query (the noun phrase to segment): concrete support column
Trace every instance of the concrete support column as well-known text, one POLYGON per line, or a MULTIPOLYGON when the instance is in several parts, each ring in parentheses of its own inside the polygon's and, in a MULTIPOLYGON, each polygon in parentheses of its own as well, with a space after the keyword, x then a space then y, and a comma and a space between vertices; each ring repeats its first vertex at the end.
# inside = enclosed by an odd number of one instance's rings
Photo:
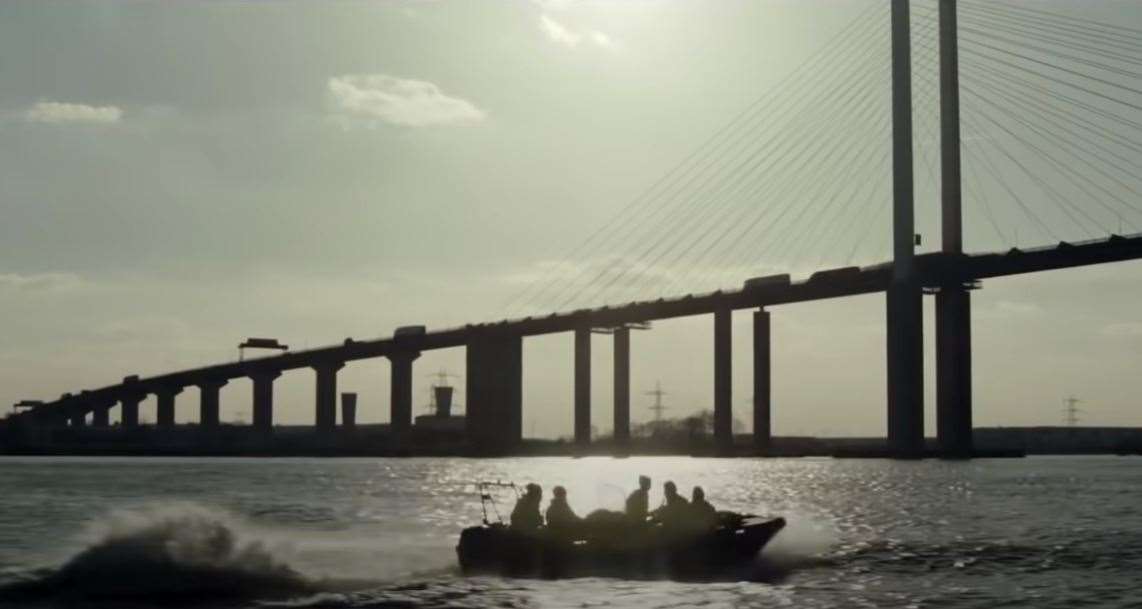
POLYGON ((936 296, 936 310, 937 434, 940 451, 947 456, 968 457, 973 452, 972 420, 972 386, 970 292, 962 288, 944 288, 936 296))
POLYGON ((139 404, 145 396, 138 394, 123 395, 120 399, 121 410, 120 417, 120 423, 122 427, 129 428, 137 427, 139 423, 139 404))
POLYGON ((465 422, 467 434, 474 447, 483 452, 494 452, 517 446, 522 441, 522 338, 518 336, 479 336, 472 339, 466 347, 465 399, 467 411, 465 422))
POLYGON ((220 421, 220 391, 222 387, 226 385, 228 381, 224 380, 207 380, 198 385, 200 392, 200 409, 199 426, 205 428, 217 428, 220 421))
POLYGON ((614 396, 613 405, 614 411, 613 436, 616 443, 622 445, 629 443, 630 435, 630 328, 625 326, 616 329, 614 333, 614 375, 613 380, 614 396))
POLYGON ((315 426, 318 431, 325 432, 332 431, 336 424, 337 372, 344 366, 343 362, 326 362, 313 366, 316 376, 315 409, 315 426))
POLYGON ((733 451, 732 413, 732 309, 718 309, 714 314, 714 437, 717 449, 722 452, 733 451))
POLYGON ((101 404, 92 411, 92 427, 105 428, 110 426, 110 410, 113 404, 101 404))
POLYGON ((763 455, 771 449, 771 324, 769 311, 762 309, 753 314, 753 436, 754 448, 763 455))
POLYGON ((887 292, 887 344, 888 448, 897 457, 916 457, 922 454, 924 446, 923 363, 923 323, 922 294, 920 288, 912 282, 892 285, 887 292))
POLYGON ((75 427, 77 428, 86 426, 86 413, 77 413, 79 414, 74 414, 69 417, 69 423, 71 427, 75 427))
POLYGON ((182 391, 182 387, 167 387, 156 390, 157 404, 156 422, 159 427, 169 428, 175 426, 175 410, 176 396, 182 391))
POLYGON ((891 43, 893 163, 893 280, 887 294, 887 354, 888 448, 899 457, 918 457, 923 452, 923 326, 922 293, 915 276, 914 258, 915 240, 912 117, 910 0, 891 0, 891 43))
POLYGON ((278 371, 264 371, 255 373, 250 376, 253 385, 252 396, 252 427, 259 432, 271 432, 273 428, 273 383, 282 373, 278 371))
POLYGON ((391 377, 390 427, 393 432, 406 432, 412 428, 412 406, 413 362, 420 356, 420 352, 398 352, 388 356, 390 361, 391 377))
POLYGON ((589 445, 591 441, 591 332, 590 328, 575 329, 574 336, 574 432, 576 445, 584 446, 589 445))

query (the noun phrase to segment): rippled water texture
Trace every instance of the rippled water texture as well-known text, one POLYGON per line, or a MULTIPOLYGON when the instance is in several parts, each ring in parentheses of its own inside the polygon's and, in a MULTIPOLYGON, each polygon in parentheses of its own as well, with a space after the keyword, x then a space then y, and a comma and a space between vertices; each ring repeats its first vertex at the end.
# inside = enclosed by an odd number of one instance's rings
POLYGON ((0 607, 144 607, 175 604, 196 607, 641 607, 997 607, 1142 606, 1142 458, 1092 457, 954 462, 909 462, 818 460, 727 460, 679 458, 314 460, 72 459, 1 459, 0 472, 0 607), (454 547, 460 529, 480 519, 480 504, 471 483, 481 479, 566 485, 572 504, 581 514, 598 507, 618 508, 640 472, 655 478, 654 503, 663 480, 674 479, 682 489, 701 484, 718 508, 787 516, 791 524, 762 555, 759 581, 700 583, 595 579, 548 581, 461 577, 456 571, 454 547))

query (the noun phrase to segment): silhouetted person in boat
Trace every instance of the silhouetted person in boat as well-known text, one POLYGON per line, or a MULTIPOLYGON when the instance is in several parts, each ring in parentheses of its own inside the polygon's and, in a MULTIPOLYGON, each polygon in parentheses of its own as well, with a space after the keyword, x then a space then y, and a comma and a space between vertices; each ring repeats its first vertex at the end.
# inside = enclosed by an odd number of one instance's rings
POLYGON ((678 494, 676 484, 672 481, 667 481, 664 485, 664 501, 662 505, 652 512, 651 516, 668 528, 677 528, 685 525, 690 515, 690 506, 685 498, 678 494))
POLYGON ((628 497, 626 501, 625 508, 626 516, 636 523, 644 523, 648 514, 649 502, 649 491, 651 487, 651 479, 646 476, 639 476, 639 488, 632 492, 628 497))
POLYGON ((540 513, 540 505, 542 497, 542 491, 540 485, 533 483, 529 483, 523 496, 518 499, 511 514, 510 519, 511 528, 526 531, 534 531, 543 525, 543 519, 540 513))
POLYGON ((564 535, 572 535, 578 532, 582 519, 574 513, 567 500, 565 487, 557 486, 553 490, 553 496, 546 512, 546 520, 548 528, 553 532, 564 535))
POLYGON ((705 498, 703 489, 699 486, 695 486, 692 491, 692 497, 689 505, 690 509, 691 519, 695 527, 700 530, 708 530, 717 527, 719 520, 716 510, 705 498))

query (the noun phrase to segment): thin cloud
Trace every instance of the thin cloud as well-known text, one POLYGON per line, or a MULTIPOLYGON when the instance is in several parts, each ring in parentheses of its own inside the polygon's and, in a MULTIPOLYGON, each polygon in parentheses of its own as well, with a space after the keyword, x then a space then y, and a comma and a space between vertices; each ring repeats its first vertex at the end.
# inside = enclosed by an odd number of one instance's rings
POLYGON ((486 114, 469 101, 444 94, 437 85, 424 81, 398 78, 382 74, 351 74, 331 78, 328 83, 328 90, 332 98, 335 109, 344 116, 412 127, 452 124, 484 120, 486 114))
POLYGON ((557 21, 547 14, 542 14, 539 21, 541 31, 553 42, 572 48, 576 47, 582 42, 587 41, 601 48, 614 48, 614 42, 603 32, 595 30, 576 31, 557 21))
POLYGON ((123 116, 123 110, 116 106, 94 106, 85 104, 50 101, 40 101, 26 110, 23 116, 26 121, 35 123, 58 124, 112 124, 120 122, 123 116))
POLYGON ((81 281, 77 275, 69 273, 38 273, 34 274, 0 273, 0 291, 33 292, 56 292, 71 289, 80 285, 81 281))
POLYGON ((570 47, 574 47, 578 45, 583 37, 553 19, 545 14, 540 16, 540 26, 542 31, 546 34, 548 38, 557 43, 570 47))

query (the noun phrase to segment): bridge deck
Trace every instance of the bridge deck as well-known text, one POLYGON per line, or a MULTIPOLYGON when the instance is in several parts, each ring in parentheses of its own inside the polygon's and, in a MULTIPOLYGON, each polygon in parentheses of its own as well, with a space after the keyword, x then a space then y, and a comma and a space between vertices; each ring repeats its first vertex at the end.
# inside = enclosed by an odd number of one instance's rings
MULTIPOLYGON (((116 402, 123 395, 152 393, 161 388, 194 386, 209 381, 248 377, 260 372, 293 370, 327 362, 342 362, 381 357, 400 352, 429 350, 464 346, 474 334, 496 334, 530 336, 569 331, 584 327, 603 327, 712 313, 721 309, 745 309, 874 293, 888 290, 893 268, 890 262, 866 267, 846 267, 820 271, 799 282, 777 277, 735 290, 632 303, 615 307, 604 307, 431 331, 422 335, 358 341, 288 353, 180 371, 86 391, 9 415, 8 420, 33 416, 47 409, 82 412, 93 404, 116 402)), ((935 288, 984 279, 1142 258, 1142 234, 1111 237, 1107 239, 1004 252, 951 256, 940 253, 924 254, 916 257, 917 279, 925 287, 935 288)))

